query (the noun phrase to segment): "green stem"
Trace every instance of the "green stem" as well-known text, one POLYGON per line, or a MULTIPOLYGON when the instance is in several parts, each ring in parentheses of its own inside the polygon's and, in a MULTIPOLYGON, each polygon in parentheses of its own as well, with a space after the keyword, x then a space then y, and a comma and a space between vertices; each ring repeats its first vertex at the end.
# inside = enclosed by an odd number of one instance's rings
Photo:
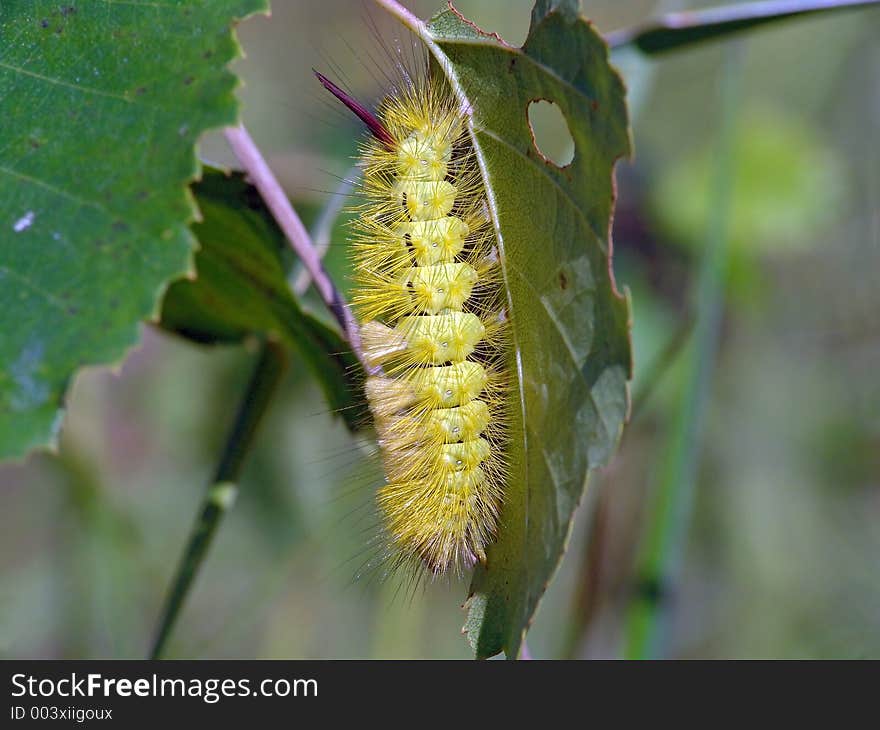
POLYGON ((742 64, 740 45, 731 45, 727 50, 722 70, 720 89, 720 119, 716 163, 710 197, 710 212, 706 243, 694 293, 694 345, 688 365, 690 389, 684 396, 676 418, 653 509, 649 514, 649 525, 638 565, 636 591, 628 611, 624 653, 629 659, 658 656, 667 606, 663 598, 677 577, 691 510, 706 410, 719 341, 719 335, 724 303, 724 286, 727 268, 728 228, 734 172, 735 122, 739 105, 742 64))
POLYGON ((239 473, 252 444, 258 426, 266 412, 286 367, 286 362, 283 350, 272 342, 264 342, 256 365, 241 402, 234 422, 223 449, 213 480, 209 486, 170 590, 167 595, 159 626, 150 655, 152 659, 160 658, 195 578, 203 563, 220 521, 235 501, 239 473))
POLYGON ((694 318, 688 313, 681 321, 661 351, 651 362, 646 370, 647 374, 640 380, 640 386, 633 394, 629 422, 635 421, 665 375, 676 360, 689 339, 694 327, 694 318))

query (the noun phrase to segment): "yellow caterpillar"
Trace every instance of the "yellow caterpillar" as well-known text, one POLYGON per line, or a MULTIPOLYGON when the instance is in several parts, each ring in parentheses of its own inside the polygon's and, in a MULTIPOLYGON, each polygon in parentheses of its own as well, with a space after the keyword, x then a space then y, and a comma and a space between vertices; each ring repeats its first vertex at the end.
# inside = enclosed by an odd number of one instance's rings
POLYGON ((320 82, 365 122, 373 136, 362 145, 363 182, 352 243, 355 267, 354 307, 360 321, 364 359, 371 371, 365 385, 382 455, 387 483, 378 491, 378 505, 392 545, 395 564, 421 562, 432 574, 459 573, 484 559, 496 532, 507 476, 505 452, 508 355, 505 308, 498 249, 479 170, 463 113, 445 82, 426 76, 405 83, 382 102, 375 116, 318 73, 320 82))

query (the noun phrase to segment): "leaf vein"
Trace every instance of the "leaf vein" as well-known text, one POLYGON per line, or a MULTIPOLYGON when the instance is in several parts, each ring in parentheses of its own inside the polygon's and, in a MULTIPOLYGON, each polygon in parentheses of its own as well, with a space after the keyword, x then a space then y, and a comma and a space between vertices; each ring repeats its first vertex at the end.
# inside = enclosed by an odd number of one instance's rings
POLYGON ((580 205, 571 195, 556 179, 513 144, 501 137, 493 131, 484 127, 480 127, 479 132, 498 142, 511 150, 520 157, 530 163, 531 168, 539 172, 548 179, 561 194, 562 199, 567 202, 589 230, 598 240, 604 252, 604 242, 601 236, 595 229, 590 221, 582 211, 580 205))

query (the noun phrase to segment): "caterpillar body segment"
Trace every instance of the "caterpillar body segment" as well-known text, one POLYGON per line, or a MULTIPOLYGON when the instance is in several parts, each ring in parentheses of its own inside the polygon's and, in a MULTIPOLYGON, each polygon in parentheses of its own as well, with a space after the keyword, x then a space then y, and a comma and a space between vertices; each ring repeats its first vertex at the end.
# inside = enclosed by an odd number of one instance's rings
POLYGON ((508 374, 505 310, 495 235, 488 215, 485 191, 463 116, 452 93, 443 83, 426 77, 409 83, 384 100, 369 126, 374 136, 362 146, 364 203, 357 209, 352 245, 355 265, 354 306, 360 322, 364 355, 368 365, 382 372, 368 377, 365 388, 376 426, 387 482, 378 492, 378 504, 397 563, 420 562, 433 574, 460 573, 484 558, 496 532, 506 481, 506 401, 508 374))

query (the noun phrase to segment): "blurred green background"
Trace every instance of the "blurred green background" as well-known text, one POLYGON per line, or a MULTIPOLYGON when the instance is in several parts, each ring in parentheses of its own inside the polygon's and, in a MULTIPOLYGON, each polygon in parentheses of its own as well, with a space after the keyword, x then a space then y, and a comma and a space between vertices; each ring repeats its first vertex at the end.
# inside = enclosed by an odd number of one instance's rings
MULTIPOLYGON (((742 101, 737 126, 728 298, 681 584, 669 598, 663 655, 673 657, 880 657, 880 147, 880 16, 873 10, 790 22, 746 37, 742 101)), ((246 348, 203 348, 144 326, 143 343, 116 372, 89 368, 73 384, 60 453, 0 467, 0 657, 140 657, 146 654, 164 596, 254 358, 246 348)), ((357 579, 378 473, 367 459, 368 445, 352 439, 324 405, 317 388, 295 361, 244 473, 238 504, 224 523, 172 638, 168 654, 175 657, 469 657, 461 629, 466 583, 438 582, 411 596, 377 580, 357 579)), ((615 231, 616 275, 633 293, 636 394, 646 392, 660 354, 688 322, 687 297, 705 237, 708 182, 716 133, 720 43, 647 61, 620 59, 631 94, 636 160, 619 168, 615 231)), ((237 63, 245 121, 289 192, 308 214, 325 204, 350 166, 360 131, 311 78, 313 65, 343 80, 366 101, 381 95, 383 54, 372 26, 392 49, 401 32, 364 1, 275 1, 272 18, 254 18, 239 28, 247 58, 237 63)), ((636 413, 613 465, 593 478, 565 559, 528 636, 535 657, 611 657, 620 655, 625 611, 633 593, 633 567, 675 406, 685 387, 678 353, 636 413)), ((459 0, 458 8, 517 45, 525 38, 532 0, 459 0)), ((631 25, 658 11, 691 7, 684 3, 585 1, 582 10, 603 31, 631 25)), ((205 160, 233 163, 217 134, 202 145, 205 160)), ((327 265, 341 276, 346 268, 343 240, 334 239, 327 265)), ((423 18, 437 9, 438 1, 406 3, 423 18)))

